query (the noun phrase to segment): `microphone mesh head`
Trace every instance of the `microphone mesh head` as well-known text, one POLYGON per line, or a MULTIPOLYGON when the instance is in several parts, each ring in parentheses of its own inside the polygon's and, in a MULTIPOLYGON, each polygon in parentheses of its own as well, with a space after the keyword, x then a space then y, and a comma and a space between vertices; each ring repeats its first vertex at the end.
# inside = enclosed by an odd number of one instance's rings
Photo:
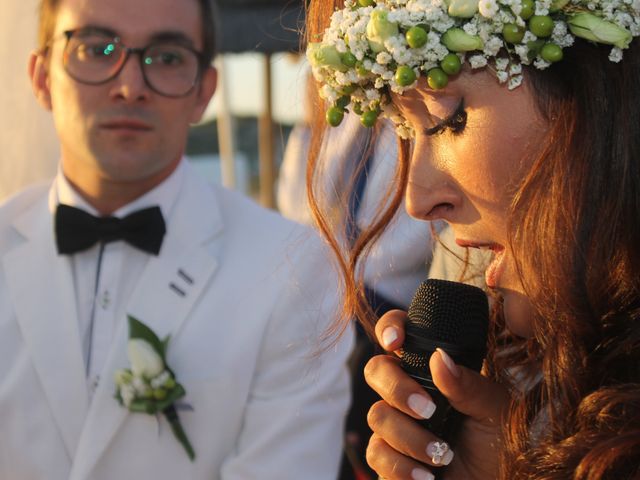
POLYGON ((460 283, 441 280, 430 279, 422 283, 416 292, 408 311, 409 320, 407 326, 407 336, 423 337, 436 342, 444 342, 474 349, 483 348, 486 343, 489 321, 487 296, 484 291, 476 287, 460 283))

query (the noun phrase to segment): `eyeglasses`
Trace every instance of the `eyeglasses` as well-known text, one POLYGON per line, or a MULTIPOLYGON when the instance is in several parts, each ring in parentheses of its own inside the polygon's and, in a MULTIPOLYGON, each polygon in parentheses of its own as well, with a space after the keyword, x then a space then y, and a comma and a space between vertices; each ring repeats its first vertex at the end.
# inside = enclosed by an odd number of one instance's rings
POLYGON ((138 54, 143 78, 150 89, 161 95, 169 97, 182 97, 188 95, 198 82, 202 66, 202 58, 200 53, 190 47, 169 41, 156 42, 142 48, 131 48, 124 45, 120 39, 99 31, 83 29, 64 31, 67 40, 63 60, 64 68, 71 77, 81 83, 92 85, 103 84, 113 79, 120 73, 131 54, 138 54))

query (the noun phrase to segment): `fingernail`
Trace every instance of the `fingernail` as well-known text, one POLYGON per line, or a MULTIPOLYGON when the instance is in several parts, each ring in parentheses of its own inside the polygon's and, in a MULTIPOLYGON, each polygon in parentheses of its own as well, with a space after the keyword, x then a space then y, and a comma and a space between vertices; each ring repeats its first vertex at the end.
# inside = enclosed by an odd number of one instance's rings
POLYGON ((413 480, 434 480, 434 475, 430 472, 422 469, 416 468, 411 471, 411 476, 413 480))
POLYGON ((448 444, 445 442, 430 442, 427 446, 426 452, 431 458, 433 465, 449 465, 452 460, 454 455, 448 444))
POLYGON ((455 363, 451 357, 441 348, 436 348, 439 353, 448 370, 449 370, 454 377, 459 378, 461 374, 459 367, 455 363))
POLYGON ((432 400, 421 394, 417 394, 413 393, 408 398, 408 405, 411 410, 421 417, 425 419, 429 419, 433 414, 436 408, 436 406, 432 400))
POLYGON ((392 327, 388 327, 386 328, 385 328, 382 334, 382 339, 383 347, 388 349, 391 344, 398 338, 398 334, 396 328, 392 327))

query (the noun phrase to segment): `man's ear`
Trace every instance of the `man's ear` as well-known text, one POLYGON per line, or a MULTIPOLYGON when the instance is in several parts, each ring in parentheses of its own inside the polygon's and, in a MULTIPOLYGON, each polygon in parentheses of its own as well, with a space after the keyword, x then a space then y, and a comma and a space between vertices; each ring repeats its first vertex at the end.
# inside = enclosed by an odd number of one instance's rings
POLYGON ((191 123, 195 123, 199 122, 207 107, 216 89, 218 76, 217 71, 213 66, 209 66, 203 73, 200 82, 199 88, 197 92, 197 102, 194 108, 191 119, 191 123))
POLYGON ((47 66, 47 60, 46 56, 39 52, 35 51, 30 54, 28 66, 28 74, 30 78, 33 91, 36 98, 43 108, 50 110, 52 109, 49 82, 49 76, 47 66))

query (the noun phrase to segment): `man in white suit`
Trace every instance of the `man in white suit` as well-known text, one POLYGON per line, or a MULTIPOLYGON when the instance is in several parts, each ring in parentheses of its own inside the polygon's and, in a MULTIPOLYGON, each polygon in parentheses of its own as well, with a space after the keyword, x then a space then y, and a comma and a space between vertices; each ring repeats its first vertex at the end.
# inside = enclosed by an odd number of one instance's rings
POLYGON ((336 476, 341 451, 343 418, 350 399, 345 364, 351 340, 349 332, 331 344, 320 341, 337 309, 334 278, 315 234, 263 210, 237 194, 202 184, 182 158, 189 124, 198 120, 215 89, 215 71, 211 68, 213 23, 210 0, 44 0, 41 10, 40 50, 32 55, 29 69, 37 100, 52 112, 61 145, 60 169, 52 185, 31 188, 10 200, 0 211, 0 480, 214 479, 235 480, 266 479, 330 480, 336 476), (114 373, 131 365, 127 354, 128 314, 147 324, 162 339, 170 334, 166 362, 186 391, 177 408, 181 423, 196 453, 191 461, 163 417, 131 412, 116 400, 114 373))

